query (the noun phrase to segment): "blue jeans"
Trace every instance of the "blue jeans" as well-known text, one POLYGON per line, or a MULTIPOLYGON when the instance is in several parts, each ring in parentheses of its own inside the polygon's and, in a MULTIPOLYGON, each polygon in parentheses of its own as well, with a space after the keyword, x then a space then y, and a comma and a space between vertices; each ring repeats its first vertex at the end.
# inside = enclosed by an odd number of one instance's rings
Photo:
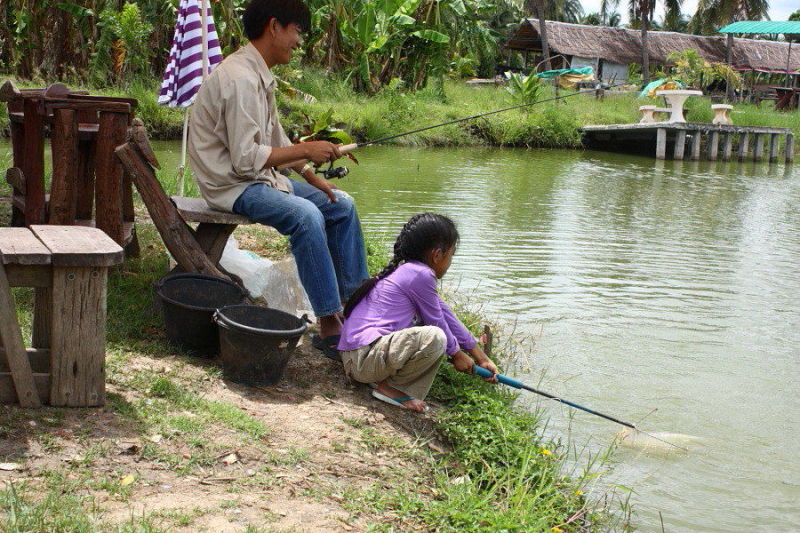
POLYGON ((346 300, 368 276, 365 249, 360 223, 353 199, 344 192, 335 191, 338 201, 332 203, 325 193, 304 182, 290 180, 294 194, 283 193, 262 183, 252 184, 238 197, 233 206, 233 212, 247 217, 252 221, 271 226, 284 235, 288 235, 301 281, 317 316, 327 316, 335 314, 342 310, 342 301, 346 300))

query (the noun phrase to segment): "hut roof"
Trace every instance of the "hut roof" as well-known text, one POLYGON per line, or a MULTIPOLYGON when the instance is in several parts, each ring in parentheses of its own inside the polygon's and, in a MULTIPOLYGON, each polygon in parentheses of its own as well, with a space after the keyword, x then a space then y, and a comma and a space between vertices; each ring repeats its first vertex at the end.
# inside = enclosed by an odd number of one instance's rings
MULTIPOLYGON (((592 58, 598 57, 608 61, 625 64, 641 62, 641 30, 584 25, 552 21, 546 21, 551 55, 578 56, 592 58)), ((656 63, 666 63, 667 55, 671 52, 694 48, 707 61, 726 62, 726 37, 716 36, 704 36, 662 31, 650 31, 648 35, 648 48, 651 60, 656 63)), ((774 41, 734 38, 733 53, 734 66, 777 71, 785 71, 789 54, 789 43, 774 41)), ((509 49, 541 51, 538 19, 528 18, 522 21, 518 30, 504 46, 509 49)), ((791 49, 790 69, 800 71, 800 45, 791 49)))

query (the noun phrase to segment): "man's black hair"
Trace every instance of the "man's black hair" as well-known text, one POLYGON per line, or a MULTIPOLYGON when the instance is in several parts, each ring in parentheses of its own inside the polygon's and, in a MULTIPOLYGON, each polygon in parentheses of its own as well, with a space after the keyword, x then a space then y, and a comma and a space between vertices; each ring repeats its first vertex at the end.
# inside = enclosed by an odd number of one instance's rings
POLYGON ((311 24, 310 10, 302 0, 252 0, 246 7, 242 18, 245 35, 251 40, 260 37, 270 19, 275 18, 284 27, 291 23, 297 24, 303 32, 309 32, 311 24))

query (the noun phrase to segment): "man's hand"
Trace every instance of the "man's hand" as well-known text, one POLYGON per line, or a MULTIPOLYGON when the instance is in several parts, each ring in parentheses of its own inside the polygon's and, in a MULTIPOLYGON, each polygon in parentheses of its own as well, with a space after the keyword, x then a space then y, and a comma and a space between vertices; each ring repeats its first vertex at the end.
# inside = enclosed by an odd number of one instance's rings
POLYGON ((336 145, 327 141, 311 141, 309 142, 301 143, 300 146, 304 147, 306 152, 306 158, 308 159, 316 165, 320 165, 327 162, 336 160, 341 157, 341 155, 336 145))
POLYGON ((460 350, 452 356, 451 361, 455 369, 460 372, 468 374, 472 373, 474 362, 467 354, 460 350))
POLYGON ((309 184, 317 188, 326 194, 333 203, 337 202, 337 197, 333 191, 338 189, 338 187, 332 183, 309 171, 307 171, 303 176, 309 184))

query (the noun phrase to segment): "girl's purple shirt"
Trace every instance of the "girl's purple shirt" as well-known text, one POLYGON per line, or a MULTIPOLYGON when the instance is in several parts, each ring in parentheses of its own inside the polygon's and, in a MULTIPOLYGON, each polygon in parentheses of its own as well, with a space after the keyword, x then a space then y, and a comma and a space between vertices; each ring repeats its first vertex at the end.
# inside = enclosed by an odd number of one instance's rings
POLYGON ((380 280, 364 299, 359 302, 345 321, 338 348, 342 351, 354 350, 370 344, 377 339, 390 333, 413 326, 415 315, 419 317, 424 325, 440 327, 447 337, 446 354, 453 355, 461 348, 470 351, 476 344, 476 340, 456 317, 452 311, 440 298, 437 291, 437 280, 433 269, 423 263, 412 261, 403 264, 388 276, 380 280))

